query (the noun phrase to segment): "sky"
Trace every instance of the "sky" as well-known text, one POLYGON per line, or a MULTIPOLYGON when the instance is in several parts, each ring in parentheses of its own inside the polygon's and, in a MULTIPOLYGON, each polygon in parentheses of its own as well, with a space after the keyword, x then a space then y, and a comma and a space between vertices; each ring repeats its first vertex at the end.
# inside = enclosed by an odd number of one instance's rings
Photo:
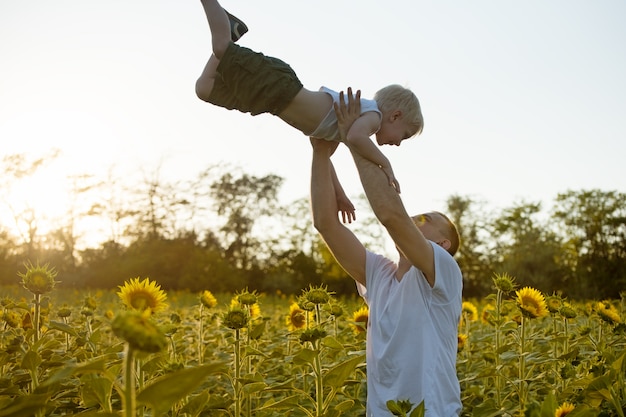
MULTIPOLYGON (((403 202, 410 213, 445 209, 445 200, 452 195, 467 196, 496 208, 520 202, 541 202, 547 207, 560 192, 595 188, 626 192, 626 125, 623 114, 626 109, 626 2, 619 0, 540 0, 518 1, 488 0, 299 0, 228 0, 221 4, 248 24, 250 31, 238 42, 290 63, 306 88, 358 89, 369 99, 384 85, 397 83, 412 89, 420 100, 425 120, 424 133, 396 147, 383 146, 401 186, 403 202)), ((43 213, 62 206, 68 176, 88 174, 104 178, 110 170, 129 181, 158 170, 162 179, 191 179, 210 165, 227 162, 255 175, 277 174, 286 179, 279 198, 286 203, 309 196, 310 146, 307 137, 271 115, 252 116, 206 104, 195 97, 194 84, 210 54, 210 32, 199 0, 0 0, 0 156, 22 153, 36 158, 60 151, 57 157, 4 198, 6 223, 6 205, 25 204, 43 213)), ((350 196, 362 194, 356 170, 346 148, 339 148, 334 158, 339 177, 350 196)))

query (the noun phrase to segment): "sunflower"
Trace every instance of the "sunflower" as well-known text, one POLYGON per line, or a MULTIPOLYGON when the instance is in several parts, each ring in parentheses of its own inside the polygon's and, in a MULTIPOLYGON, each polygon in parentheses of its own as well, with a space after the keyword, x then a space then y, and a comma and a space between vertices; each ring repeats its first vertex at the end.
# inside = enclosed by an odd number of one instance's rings
POLYGON ((258 296, 256 293, 256 291, 250 292, 247 289, 243 291, 242 292, 235 295, 236 300, 243 306, 250 306, 258 303, 258 296))
POLYGON ((50 268, 48 264, 41 265, 37 262, 34 266, 31 262, 25 264, 26 268, 26 273, 17 273, 22 279, 22 285, 32 293, 38 295, 50 292, 54 287, 57 282, 55 280, 57 273, 54 268, 50 268))
POLYGON ((505 273, 503 274, 496 274, 493 278, 494 285, 496 289, 502 292, 507 294, 514 290, 516 286, 514 278, 509 276, 509 275, 505 273))
POLYGON ((97 302, 95 298, 91 296, 87 296, 84 300, 84 304, 83 307, 85 308, 93 311, 94 310, 97 308, 97 302))
POLYGON ((559 310, 559 314, 564 318, 567 319, 572 319, 576 317, 577 315, 576 311, 569 303, 565 302, 564 302, 562 306, 559 310))
POLYGON ((300 308, 298 304, 294 302, 290 305, 289 309, 289 313, 286 317, 285 321, 289 331, 294 331, 305 327, 308 321, 310 322, 313 318, 313 313, 309 311, 306 311, 300 308))
POLYGON ((570 412, 574 410, 575 407, 574 404, 568 403, 569 402, 565 402, 555 410, 555 417, 563 417, 570 413, 570 412))
POLYGON ((310 286, 308 290, 303 291, 303 295, 305 299, 311 303, 318 305, 325 304, 329 302, 331 298, 331 293, 327 289, 327 288, 323 286, 317 287, 310 286))
POLYGON ((529 318, 537 318, 542 317, 548 314, 548 311, 545 298, 538 290, 530 287, 525 287, 520 290, 516 291, 517 298, 516 300, 519 308, 523 315, 529 318))
POLYGON ((135 310, 122 312, 117 315, 112 322, 112 329, 114 334, 123 339, 133 348, 143 352, 151 353, 155 353, 164 349, 167 343, 166 337, 162 330, 149 319, 151 312, 147 309, 142 312, 135 310))
POLYGON ((355 333, 358 334, 366 331, 369 315, 369 310, 367 306, 364 306, 357 310, 353 313, 353 323, 352 325, 355 333))
POLYGON ((10 311, 5 311, 2 316, 2 320, 5 322, 8 327, 13 328, 18 328, 20 325, 21 319, 22 319, 20 315, 16 312, 10 311))
POLYGON ((253 319, 259 318, 261 315, 260 305, 257 303, 253 303, 255 304, 248 305, 248 309, 250 314, 250 317, 253 319))
POLYGON ((306 311, 314 311, 316 305, 312 302, 307 299, 305 295, 300 295, 302 296, 299 296, 296 302, 300 308, 306 311))
POLYGON ((318 327, 307 329, 302 332, 299 339, 301 343, 309 342, 314 343, 318 340, 322 339, 327 336, 327 332, 323 329, 318 327))
POLYGON ((142 282, 139 277, 128 280, 123 286, 119 286, 120 290, 117 294, 125 305, 130 309, 142 312, 149 309, 153 313, 163 310, 168 306, 165 302, 167 297, 166 294, 157 283, 146 278, 142 282))
POLYGON ((551 314, 555 314, 558 313, 563 304, 563 300, 557 295, 551 295, 546 298, 546 303, 548 310, 551 314))
POLYGON ((329 314, 335 318, 336 319, 344 314, 344 312, 343 307, 339 304, 335 302, 331 303, 328 308, 329 314))
POLYGON ((224 326, 233 330, 237 330, 247 327, 250 317, 248 312, 246 309, 239 307, 231 307, 227 312, 223 313, 222 318, 224 326))
POLYGON ((621 321, 619 313, 615 307, 608 301, 596 302, 595 309, 601 319, 606 322, 610 324, 620 323, 621 321))
POLYGON ((478 311, 476 306, 472 303, 468 301, 464 301, 462 304, 462 313, 463 317, 470 321, 476 321, 478 318, 478 311))
POLYGON ((213 294, 210 291, 206 290, 200 294, 200 300, 203 306, 207 308, 213 308, 217 305, 217 301, 213 294))
MULTIPOLYGON (((254 298, 255 302, 251 304, 252 298, 243 297, 242 299, 241 295, 236 295, 231 299, 230 306, 231 309, 241 309, 246 310, 249 314, 249 318, 253 319, 258 318, 261 314, 260 305, 255 301, 259 298, 255 295, 254 298)), ((249 295, 252 295, 252 293, 245 293, 249 295)))

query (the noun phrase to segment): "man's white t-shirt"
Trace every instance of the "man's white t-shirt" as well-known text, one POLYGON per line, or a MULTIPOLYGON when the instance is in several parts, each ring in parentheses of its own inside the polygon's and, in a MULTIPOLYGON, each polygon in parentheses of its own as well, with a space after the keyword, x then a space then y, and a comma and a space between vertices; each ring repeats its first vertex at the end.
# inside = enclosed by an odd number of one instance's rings
POLYGON ((358 290, 369 306, 366 349, 367 371, 367 417, 387 417, 391 415, 386 405, 387 400, 410 400, 415 406, 425 399, 426 417, 450 417, 459 415, 462 407, 460 399, 460 388, 456 370, 456 362, 458 343, 458 328, 462 305, 462 274, 454 258, 438 245, 431 242, 434 250, 435 270, 435 285, 431 288, 423 273, 413 266, 399 282, 395 277, 396 263, 386 258, 368 251, 366 259, 366 288, 357 283, 358 290))

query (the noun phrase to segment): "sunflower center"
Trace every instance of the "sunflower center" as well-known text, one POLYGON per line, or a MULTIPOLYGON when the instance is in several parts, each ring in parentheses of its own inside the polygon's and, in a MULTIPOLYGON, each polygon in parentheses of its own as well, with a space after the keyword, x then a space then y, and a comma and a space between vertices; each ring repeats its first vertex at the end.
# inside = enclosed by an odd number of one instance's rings
POLYGON ((306 319, 305 320, 305 315, 304 311, 300 310, 297 310, 292 313, 291 317, 291 321, 294 327, 299 328, 304 327, 306 319))
POLYGON ((156 304, 156 301, 152 295, 145 292, 134 292, 131 296, 130 303, 133 308, 141 311, 150 308, 154 308, 156 304))
POLYGON ((521 302, 522 307, 527 310, 534 312, 537 312, 540 306, 535 297, 527 296, 529 297, 522 297, 521 302))

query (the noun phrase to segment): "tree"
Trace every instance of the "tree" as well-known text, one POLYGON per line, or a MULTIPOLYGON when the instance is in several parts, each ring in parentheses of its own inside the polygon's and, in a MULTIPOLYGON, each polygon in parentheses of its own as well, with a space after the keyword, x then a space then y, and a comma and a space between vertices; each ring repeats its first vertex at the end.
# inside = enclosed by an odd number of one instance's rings
POLYGON ((491 278, 494 272, 492 268, 492 261, 489 257, 490 242, 486 240, 493 237, 487 232, 488 217, 482 209, 481 204, 468 197, 453 195, 447 199, 447 210, 450 218, 456 226, 461 238, 461 244, 457 253, 456 258, 464 277, 464 295, 468 297, 479 297, 490 293, 492 289, 492 282, 491 278))
POLYGON ((516 282, 521 286, 531 286, 546 293, 563 292, 565 272, 562 265, 562 243, 553 230, 544 225, 538 218, 541 213, 541 203, 523 203, 523 202, 503 210, 501 216, 494 221, 493 227, 497 241, 497 260, 494 265, 498 273, 507 273, 516 278, 516 282))
POLYGON ((626 287, 626 194, 614 191, 593 190, 571 191, 558 194, 553 213, 556 229, 562 232, 571 256, 567 257, 568 277, 579 291, 576 295, 582 297, 619 298, 619 292, 626 287))
POLYGON ((0 224, 0 285, 6 285, 15 284, 19 281, 16 272, 18 269, 18 264, 16 254, 14 249, 15 243, 12 237, 6 230, 2 229, 0 224))
POLYGON ((133 213, 137 220, 135 227, 134 234, 139 238, 153 239, 163 237, 171 238, 177 235, 177 227, 176 227, 178 216, 177 209, 182 206, 186 205, 186 201, 180 199, 178 195, 177 185, 163 181, 160 177, 160 170, 158 167, 151 175, 145 177, 140 189, 135 194, 137 197, 134 204, 135 209, 133 213))
POLYGON ((272 217, 273 222, 270 227, 279 230, 277 242, 281 251, 286 250, 295 250, 310 256, 313 256, 315 242, 317 237, 317 233, 313 225, 309 202, 309 198, 301 198, 282 207, 272 217))
POLYGON ((278 205, 277 194, 284 179, 276 175, 269 175, 262 177, 258 177, 243 173, 228 172, 211 185, 211 194, 217 214, 226 220, 220 229, 223 244, 225 248, 225 258, 230 261, 237 267, 244 270, 251 269, 256 262, 256 258, 260 255, 267 254, 267 248, 261 248, 261 242, 253 235, 253 228, 262 218, 275 214, 278 205))
POLYGON ((82 235, 77 226, 81 220, 92 215, 86 198, 90 192, 97 189, 100 183, 96 181, 92 175, 84 175, 77 175, 69 177, 71 183, 68 204, 64 218, 60 219, 60 227, 50 233, 50 237, 53 245, 56 245, 58 250, 63 255, 63 266, 58 272, 75 271, 77 264, 76 250, 77 244, 82 235))
POLYGON ((132 217, 133 213, 128 206, 129 199, 124 197, 129 194, 128 190, 122 187, 118 178, 113 175, 112 167, 108 172, 106 178, 101 181, 94 184, 93 189, 98 195, 96 201, 90 204, 86 214, 95 218, 100 219, 103 225, 101 230, 106 236, 103 238, 102 245, 107 245, 111 243, 122 244, 124 239, 125 232, 132 217))

